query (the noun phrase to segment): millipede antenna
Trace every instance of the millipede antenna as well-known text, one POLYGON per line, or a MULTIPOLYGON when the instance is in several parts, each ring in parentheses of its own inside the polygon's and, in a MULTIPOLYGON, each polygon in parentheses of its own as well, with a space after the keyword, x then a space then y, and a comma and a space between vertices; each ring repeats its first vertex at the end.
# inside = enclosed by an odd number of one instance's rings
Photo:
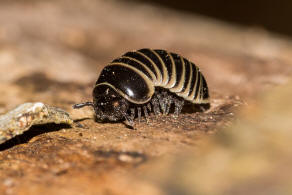
POLYGON ((85 103, 74 104, 72 107, 75 109, 77 109, 87 106, 95 107, 94 106, 93 102, 83 102, 85 103))

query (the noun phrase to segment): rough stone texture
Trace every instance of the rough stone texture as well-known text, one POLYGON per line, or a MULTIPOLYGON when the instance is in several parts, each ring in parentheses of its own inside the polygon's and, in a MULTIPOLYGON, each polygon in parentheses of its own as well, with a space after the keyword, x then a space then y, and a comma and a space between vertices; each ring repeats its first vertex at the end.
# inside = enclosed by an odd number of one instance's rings
POLYGON ((60 109, 46 105, 40 102, 34 103, 25 103, 18 106, 14 109, 5 114, 0 115, 0 144, 1 144, 10 139, 18 135, 22 134, 26 131, 30 129, 33 125, 42 125, 51 123, 60 124, 66 124, 70 126, 73 122, 68 113, 60 109))
MULTIPOLYGON (((0 145, 0 194, 95 194, 99 193, 110 194, 163 194, 167 193, 158 183, 154 185, 142 177, 152 170, 152 162, 167 154, 174 155, 181 153, 193 154, 205 151, 201 149, 208 137, 217 137, 217 131, 225 127, 229 127, 237 116, 236 111, 249 104, 255 104, 255 98, 275 86, 285 84, 292 75, 292 46, 291 41, 259 29, 246 29, 200 17, 149 6, 132 4, 122 1, 107 1, 87 0, 72 2, 68 0, 52 1, 20 1, 9 1, 5 0, 0 2, 0 115, 25 102, 42 102, 67 110, 76 122, 71 129, 56 125, 35 126, 18 139, 0 145), (80 110, 73 110, 71 106, 75 103, 90 100, 92 87, 101 69, 114 58, 129 50, 138 49, 143 47, 162 48, 181 54, 197 64, 207 79, 211 94, 211 109, 204 113, 190 113, 186 111, 175 121, 170 115, 157 118, 152 116, 150 126, 143 121, 137 125, 137 130, 130 130, 122 123, 96 123, 92 118, 92 112, 89 108, 80 110), (136 176, 139 172, 143 176, 136 176)), ((244 131, 240 127, 237 131, 244 131)))

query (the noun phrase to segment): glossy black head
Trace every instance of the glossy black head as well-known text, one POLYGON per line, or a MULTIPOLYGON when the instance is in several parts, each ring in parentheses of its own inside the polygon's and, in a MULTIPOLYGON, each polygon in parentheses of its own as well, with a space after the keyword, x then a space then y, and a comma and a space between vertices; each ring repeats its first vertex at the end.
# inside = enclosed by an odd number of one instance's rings
POLYGON ((76 103, 73 107, 74 109, 78 109, 83 107, 86 106, 92 106, 94 109, 96 115, 96 119, 99 120, 104 121, 102 120, 117 121, 126 118, 127 114, 126 114, 129 107, 129 102, 124 98, 117 93, 114 89, 107 85, 99 85, 101 86, 96 86, 93 91, 93 102, 88 102, 77 104, 76 103))
POLYGON ((117 93, 114 89, 109 86, 105 85, 99 85, 101 86, 96 86, 93 91, 93 106, 95 111, 96 117, 98 120, 102 120, 117 121, 123 119, 125 116, 129 106, 129 102, 124 98, 117 93))

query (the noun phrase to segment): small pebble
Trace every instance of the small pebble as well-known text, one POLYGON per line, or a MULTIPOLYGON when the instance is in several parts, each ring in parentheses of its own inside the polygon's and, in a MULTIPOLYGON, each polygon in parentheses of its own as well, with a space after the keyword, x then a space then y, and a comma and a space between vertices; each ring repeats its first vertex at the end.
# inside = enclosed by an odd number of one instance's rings
POLYGON ((3 181, 3 185, 7 187, 10 187, 14 185, 14 181, 10 178, 8 178, 3 181))
POLYGON ((49 106, 39 102, 35 103, 25 103, 20 105, 6 114, 0 115, 0 144, 1 144, 10 139, 18 135, 22 134, 29 129, 32 125, 40 125, 50 123, 61 124, 65 124, 72 125, 73 121, 70 117, 68 113, 58 108, 49 106))

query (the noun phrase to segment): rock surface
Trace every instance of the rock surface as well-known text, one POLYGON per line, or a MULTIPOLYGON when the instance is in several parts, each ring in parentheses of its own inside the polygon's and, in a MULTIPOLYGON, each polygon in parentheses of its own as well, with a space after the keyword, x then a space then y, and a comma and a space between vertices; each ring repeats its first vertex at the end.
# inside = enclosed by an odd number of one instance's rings
POLYGON ((60 109, 46 105, 40 102, 35 103, 25 103, 18 106, 14 109, 5 114, 0 115, 0 144, 1 144, 10 139, 18 135, 20 135, 31 128, 34 125, 42 125, 51 123, 60 124, 66 124, 70 126, 73 122, 68 113, 60 109))
MULTIPOLYGON (((287 83, 292 74, 292 45, 290 40, 269 33, 261 29, 247 29, 227 24, 198 16, 185 14, 157 7, 120 1, 110 1, 86 0, 73 3, 69 0, 51 1, 5 1, 0 1, 0 115, 5 113, 23 102, 41 102, 61 108, 69 113, 75 121, 72 128, 52 125, 34 127, 16 140, 0 145, 0 194, 146 194, 163 194, 167 193, 159 182, 155 185, 136 174, 148 172, 152 169, 152 161, 158 160, 167 154, 175 156, 179 153, 193 154, 202 152, 206 137, 216 137, 220 129, 232 126, 233 121, 238 119, 237 111, 248 105, 257 105, 256 97, 265 94, 275 86, 287 83), (127 51, 144 47, 161 48, 181 54, 197 64, 207 80, 211 94, 211 109, 206 112, 190 113, 186 111, 175 120, 170 116, 152 117, 149 125, 144 121, 137 125, 137 130, 130 130, 122 123, 96 123, 93 118, 91 109, 73 110, 71 104, 91 100, 92 87, 101 69, 109 62, 127 51)), ((255 111, 251 109, 245 114, 248 116, 255 111)), ((239 126, 237 131, 243 131, 239 126)), ((192 192, 191 188, 185 192, 192 192)))

